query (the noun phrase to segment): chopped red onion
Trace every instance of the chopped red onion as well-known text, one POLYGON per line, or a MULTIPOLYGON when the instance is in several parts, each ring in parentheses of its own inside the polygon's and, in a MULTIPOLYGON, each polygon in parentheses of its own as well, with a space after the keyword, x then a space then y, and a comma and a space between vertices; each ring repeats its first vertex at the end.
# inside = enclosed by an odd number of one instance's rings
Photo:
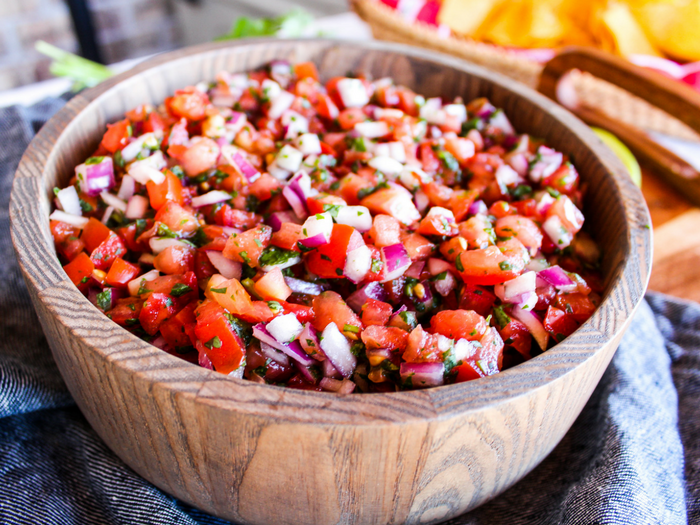
POLYGON ((307 382, 316 385, 318 382, 318 373, 314 373, 311 369, 310 366, 306 366, 302 365, 297 361, 295 361, 294 364, 296 368, 307 382))
POLYGON ((126 212, 127 206, 126 202, 111 194, 106 191, 100 192, 100 196, 105 203, 109 206, 111 206, 116 209, 122 212, 126 212))
POLYGON ((390 156, 375 156, 368 162, 369 166, 387 175, 398 175, 403 171, 404 165, 390 156))
POLYGON ((104 191, 110 189, 116 185, 112 158, 108 156, 102 157, 91 157, 84 163, 79 165, 74 169, 82 192, 94 197, 104 191))
POLYGON ((529 311, 534 309, 537 304, 539 299, 537 294, 535 290, 524 293, 519 296, 515 302, 515 304, 523 310, 529 311))
POLYGON ((323 361, 326 359, 325 355, 321 349, 317 331, 310 323, 306 323, 299 337, 299 341, 302 347, 308 355, 319 361, 323 361))
POLYGON ((250 183, 254 182, 256 180, 260 177, 260 174, 256 168, 236 149, 231 155, 231 163, 241 174, 245 176, 250 183))
POLYGON ((128 283, 127 287, 131 296, 137 296, 140 288, 143 281, 149 282, 155 279, 160 276, 158 270, 154 269, 142 275, 135 278, 128 283))
POLYGON ((297 293, 311 295, 318 295, 324 291, 325 287, 321 285, 303 280, 285 276, 285 281, 287 285, 294 293, 297 293))
POLYGON ((446 272, 444 278, 434 281, 434 285, 435 289, 441 296, 445 297, 451 293, 456 287, 457 283, 455 278, 451 272, 446 272))
POLYGON ((444 124, 446 117, 446 113, 442 108, 442 100, 438 97, 427 99, 421 107, 419 111, 420 115, 420 118, 424 119, 429 123, 439 125, 444 124))
POLYGON ((296 143, 299 149, 303 155, 314 155, 322 153, 322 150, 319 138, 315 133, 305 133, 296 139, 296 143))
POLYGON ((304 200, 288 185, 282 189, 282 195, 283 195, 294 212, 299 219, 305 219, 308 215, 306 204, 304 200))
POLYGON ((261 341, 260 344, 261 353, 266 357, 284 366, 289 366, 290 364, 289 357, 284 353, 271 346, 266 343, 261 341))
POLYGON ((515 131, 512 125, 506 115, 504 111, 499 109, 495 111, 492 115, 489 120, 489 126, 496 128, 500 130, 507 135, 511 135, 515 133, 515 131))
POLYGON ((253 326, 253 335, 259 340, 283 352, 296 361, 297 361, 306 366, 312 365, 315 361, 305 353, 298 341, 294 341, 288 344, 284 344, 277 341, 267 330, 264 324, 260 323, 253 326))
POLYGON ((417 190, 414 196, 414 200, 417 210, 421 213, 427 209, 430 204, 429 197, 421 190, 417 190))
POLYGON ((216 268, 223 277, 227 279, 236 279, 240 280, 242 273, 242 263, 224 257, 221 252, 210 250, 205 252, 212 265, 216 268))
POLYGON ((380 301, 386 302, 388 296, 383 286, 378 282, 370 282, 365 285, 354 292, 347 297, 346 302, 356 313, 360 313, 362 311, 362 307, 370 298, 380 301))
POLYGON ((400 375, 404 383, 410 379, 410 384, 415 388, 439 386, 444 384, 444 363, 440 362, 434 363, 409 363, 403 362, 400 366, 400 375))
POLYGON ((446 260, 434 258, 428 258, 428 269, 429 273, 433 276, 438 275, 443 272, 454 272, 455 270, 454 266, 446 260))
POLYGON ((291 110, 286 110, 281 117, 281 123, 283 127, 285 134, 284 138, 288 140, 297 138, 296 137, 300 134, 308 133, 309 129, 309 124, 308 119, 296 112, 291 110))
POLYGON ((189 249, 193 249, 191 245, 184 242, 176 238, 162 237, 152 237, 149 241, 149 245, 154 254, 158 254, 168 248, 172 246, 177 246, 184 247, 189 249))
POLYGON ((562 165, 563 159, 563 154, 545 146, 540 146, 538 149, 536 162, 532 166, 529 175, 534 182, 538 182, 552 174, 562 165))
POLYGON ((321 348, 334 367, 340 372, 343 377, 350 377, 354 371, 357 365, 356 357, 351 353, 351 346, 348 340, 339 330, 334 322, 330 322, 323 331, 320 342, 321 348))
POLYGON ((562 268, 557 265, 541 270, 537 274, 538 278, 552 285, 562 292, 569 293, 573 292, 577 290, 577 285, 562 268))
POLYGON ((114 210, 115 210, 113 206, 107 206, 101 220, 102 223, 106 225, 109 220, 114 212, 114 210))
POLYGON ((514 317, 525 325, 542 350, 546 350, 549 338, 549 334, 545 329, 538 315, 533 311, 525 310, 516 305, 513 308, 511 312, 512 316, 514 317))
POLYGON ((136 159, 139 153, 145 148, 152 150, 158 149, 159 141, 154 132, 148 132, 134 139, 125 147, 121 150, 121 154, 124 161, 128 163, 136 159))
POLYGON ((338 370, 334 367, 330 360, 326 359, 322 362, 322 369, 324 377, 333 378, 338 379, 343 377, 338 370))
POLYGON ((529 168, 529 164, 527 158, 524 153, 517 153, 510 156, 507 161, 511 168, 513 168, 518 175, 522 177, 526 176, 529 168))
POLYGON ((144 185, 151 181, 156 184, 161 184, 165 179, 165 175, 160 171, 168 165, 160 149, 152 155, 144 159, 132 162, 128 167, 128 174, 138 182, 144 185))
POLYGON ((355 388, 355 383, 348 379, 344 379, 341 381, 328 377, 324 377, 319 384, 324 391, 335 392, 341 394, 349 394, 353 392, 355 388))
POLYGON ((381 253, 382 259, 386 273, 384 279, 380 282, 387 282, 395 279, 404 274, 406 270, 410 267, 411 261, 403 244, 398 243, 393 245, 381 248, 381 253))
POLYGON ((149 265, 153 266, 154 264, 155 257, 153 254, 149 253, 143 253, 139 256, 138 263, 144 265, 149 265))
POLYGON ((149 208, 150 203, 148 198, 140 195, 134 195, 130 198, 126 208, 125 213, 125 217, 129 219, 140 219, 144 217, 149 208))
POLYGON ((502 301, 511 303, 515 302, 524 294, 534 292, 536 287, 536 281, 537 273, 530 271, 503 283, 495 285, 494 290, 495 293, 502 301))
POLYGON ((301 221, 297 218, 296 214, 290 211, 280 211, 271 213, 266 222, 267 224, 271 226, 274 232, 279 231, 284 223, 301 224, 301 221))
POLYGON ((213 365, 208 357, 205 353, 201 352, 200 351, 198 358, 198 363, 200 367, 206 368, 210 370, 214 370, 214 369, 213 365))
POLYGON ((308 248, 315 248, 319 246, 324 245, 330 242, 333 226, 333 220, 330 212, 326 212, 308 217, 302 226, 302 237, 299 242, 304 246, 308 248))
POLYGON ((415 279, 421 279, 421 274, 425 266, 425 261, 417 261, 412 263, 404 275, 415 279))
POLYGON ((276 60, 270 63, 270 77, 280 84, 285 89, 290 82, 293 74, 291 65, 288 61, 282 60, 276 60))
POLYGON ((300 198, 305 203, 308 197, 312 197, 318 194, 318 191, 312 187, 312 182, 310 177, 305 171, 299 171, 289 180, 288 185, 300 198))
POLYGON ((471 215, 484 214, 488 214, 488 208, 482 199, 477 201, 473 202, 469 208, 467 212, 471 215))

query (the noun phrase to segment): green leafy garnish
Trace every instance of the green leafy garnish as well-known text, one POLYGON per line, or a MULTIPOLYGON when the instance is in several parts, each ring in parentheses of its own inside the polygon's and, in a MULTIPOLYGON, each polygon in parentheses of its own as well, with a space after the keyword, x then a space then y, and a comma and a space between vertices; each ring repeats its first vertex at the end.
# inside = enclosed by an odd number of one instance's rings
POLYGON ((180 297, 192 291, 191 287, 183 283, 177 283, 172 287, 170 295, 174 297, 180 297))
POLYGON ((97 294, 96 299, 98 308, 106 312, 107 310, 111 309, 112 297, 112 290, 108 288, 97 294))
POLYGON ((66 77, 70 78, 74 81, 73 90, 77 91, 85 87, 91 87, 113 76, 113 72, 108 67, 63 50, 44 41, 39 40, 35 44, 35 49, 41 53, 53 59, 50 68, 50 72, 57 77, 66 77))
POLYGON ((217 41, 245 38, 267 36, 276 36, 284 38, 291 38, 305 36, 306 31, 313 20, 312 15, 301 9, 294 9, 286 14, 275 18, 258 18, 240 17, 235 20, 229 32, 215 39, 217 41))

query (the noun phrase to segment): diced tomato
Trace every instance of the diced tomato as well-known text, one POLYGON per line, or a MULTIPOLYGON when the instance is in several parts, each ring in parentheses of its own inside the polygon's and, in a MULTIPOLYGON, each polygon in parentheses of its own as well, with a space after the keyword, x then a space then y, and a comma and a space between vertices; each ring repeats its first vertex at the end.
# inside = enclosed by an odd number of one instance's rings
POLYGON ((453 369, 456 371, 456 377, 455 382, 457 383, 469 381, 489 376, 477 364, 474 360, 467 360, 453 369))
POLYGON ((430 182, 422 185, 421 188, 428 197, 433 206, 447 207, 448 206, 454 191, 448 186, 434 182, 430 182))
MULTIPOLYGON (((453 218, 447 213, 429 213, 426 217, 421 220, 417 232, 424 235, 445 236, 453 236, 457 234, 458 230, 453 218)), ((437 207, 432 209, 438 211, 437 207)), ((443 210, 446 212, 449 210, 443 210)))
POLYGON ((110 230, 107 238, 96 248, 92 252, 90 257, 97 269, 102 270, 108 270, 111 266, 115 259, 127 254, 127 249, 122 240, 118 235, 110 230))
POLYGON ((267 173, 263 173, 260 177, 253 182, 249 187, 250 194, 256 196, 261 202, 270 199, 272 195, 279 191, 280 187, 279 181, 267 173))
POLYGON ((561 294, 557 296, 555 302, 557 307, 572 316, 577 321, 581 323, 587 320, 593 313, 595 309, 595 306, 588 296, 581 293, 572 293, 568 294, 561 294))
POLYGON ((314 312, 313 307, 293 303, 289 303, 285 301, 279 301, 283 309, 285 314, 292 313, 296 316, 300 323, 305 323, 313 321, 314 317, 314 312))
POLYGON ((286 283, 281 270, 277 267, 267 273, 255 283, 255 291, 265 300, 278 300, 285 301, 292 293, 292 291, 286 283))
POLYGON ((433 149, 431 143, 427 142, 423 142, 419 147, 419 154, 423 169, 425 171, 428 173, 434 173, 440 169, 440 161, 433 149))
POLYGON ((195 329, 197 322, 195 311, 197 307, 197 302, 192 302, 182 309, 174 316, 160 325, 160 332, 168 344, 175 349, 190 346, 194 346, 196 340, 195 329))
POLYGON ((407 114, 414 117, 418 115, 418 107, 416 101, 416 94, 408 88, 397 87, 396 91, 399 98, 399 103, 398 107, 407 114))
POLYGON ((422 326, 418 325, 410 334, 408 338, 406 349, 402 356, 405 361, 410 363, 429 362, 441 362, 443 359, 442 355, 443 351, 439 349, 438 340, 438 336, 429 333, 423 330, 422 326))
POLYGON ((399 222, 391 216, 382 214, 377 214, 373 220, 373 226, 365 235, 367 242, 373 244, 378 247, 382 247, 389 246, 400 243, 401 226, 399 222))
POLYGON ((497 246, 490 246, 486 248, 461 252, 455 261, 456 267, 465 283, 473 284, 490 285, 498 284, 514 278, 522 272, 527 262, 523 253, 524 247, 516 238, 503 242, 499 242, 497 246), (517 245, 520 245, 520 250, 517 245))
POLYGON ((117 299, 116 304, 112 309, 106 312, 107 316, 113 321, 121 326, 128 327, 132 326, 138 323, 141 310, 144 302, 143 299, 136 297, 126 297, 128 298, 117 299))
POLYGON ((195 249, 189 246, 174 245, 168 247, 156 256, 153 264, 156 269, 165 274, 183 274, 187 272, 194 271, 195 267, 195 249))
POLYGON ((503 328, 498 331, 506 346, 511 346, 527 359, 531 358, 531 352, 532 338, 527 327, 520 322, 512 318, 511 321, 503 328))
POLYGON ((563 194, 571 194, 578 186, 579 176, 576 170, 572 164, 567 162, 562 165, 553 173, 542 181, 542 185, 550 187, 558 191, 563 194))
POLYGON ((467 218, 468 212, 469 209, 478 196, 478 192, 474 190, 457 190, 452 193, 447 207, 452 210, 457 223, 461 222, 467 218))
POLYGON ((65 241, 71 237, 78 237, 80 233, 80 229, 64 222, 60 221, 50 220, 50 227, 54 241, 57 245, 65 241))
POLYGON ((294 223, 282 223, 279 231, 273 233, 271 237, 270 244, 287 250, 296 251, 300 251, 297 244, 301 237, 302 233, 302 226, 294 223))
POLYGON ((197 309, 195 313, 197 319, 195 331, 195 335, 201 343, 201 348, 209 359, 217 372, 228 374, 237 369, 241 364, 245 355, 245 346, 231 325, 224 309, 215 302, 205 300, 197 309))
POLYGON ((407 346, 409 338, 409 333, 397 327, 389 327, 377 325, 370 325, 362 333, 362 340, 368 350, 383 348, 392 351, 404 351, 407 346))
POLYGON ((172 231, 186 235, 195 233, 199 227, 199 222, 193 214, 184 207, 173 201, 166 201, 164 205, 159 209, 155 216, 155 221, 165 224, 172 231))
POLYGON ((144 133, 155 132, 159 132, 165 131, 166 127, 165 123, 161 117, 156 111, 151 111, 144 122, 143 129, 144 133))
POLYGON ((392 314, 393 309, 390 304, 370 298, 362 307, 362 321, 365 326, 373 326, 371 325, 385 326, 388 322, 392 314))
POLYGON ((434 244, 417 232, 402 236, 400 241, 404 246, 410 259, 415 262, 425 260, 433 254, 436 248, 434 244))
POLYGON ((467 283, 465 284, 460 297, 459 308, 466 310, 472 310, 484 317, 488 316, 491 312, 497 298, 493 292, 484 287, 467 283))
POLYGON ((147 181, 147 189, 151 207, 158 211, 168 201, 172 201, 180 205, 184 205, 183 191, 182 185, 178 177, 173 174, 170 170, 165 170, 165 179, 161 184, 156 184, 151 181, 147 181))
POLYGON ((140 273, 140 267, 125 261, 120 257, 115 259, 109 271, 106 276, 106 283, 113 287, 124 287, 140 273))
POLYGON ((149 247, 147 242, 141 242, 137 241, 137 232, 139 235, 144 231, 149 230, 153 225, 153 220, 147 219, 143 225, 143 230, 140 229, 138 223, 132 223, 127 226, 116 229, 117 234, 122 238, 128 250, 135 252, 143 252, 148 251, 149 247))
POLYGON ((486 248, 496 240, 494 236, 493 226, 489 219, 483 215, 475 215, 459 225, 459 235, 467 241, 469 248, 476 249, 486 248))
POLYGON ((341 111, 338 117, 338 122, 342 129, 349 130, 353 129, 356 124, 367 120, 367 117, 362 109, 363 108, 348 108, 341 111))
POLYGON ((176 308, 172 297, 162 293, 151 293, 144 303, 143 307, 139 315, 139 319, 142 327, 149 335, 153 335, 158 332, 161 324, 172 317, 176 314, 176 308))
POLYGON ((51 220, 50 226, 57 250, 67 259, 71 261, 81 252, 85 249, 85 244, 79 237, 81 231, 77 228, 62 222, 51 220))
POLYGON ((217 225, 245 229, 250 229, 262 222, 262 217, 252 212, 248 212, 232 208, 229 204, 224 204, 217 208, 214 216, 214 220, 217 225))
POLYGON ((272 232, 272 228, 266 225, 261 225, 239 234, 231 234, 223 251, 224 256, 233 260, 245 263, 254 268, 258 266, 258 260, 263 251, 270 243, 272 232))
POLYGON ((481 345, 477 350, 474 357, 475 361, 482 367, 484 362, 489 364, 486 368, 489 370, 494 368, 498 371, 502 370, 503 360, 503 354, 504 344, 496 328, 490 327, 485 334, 479 341, 481 345))
POLYGON ((211 139, 206 137, 195 137, 200 139, 198 140, 193 139, 188 146, 180 145, 170 145, 168 149, 168 154, 177 160, 182 168, 188 176, 194 177, 216 165, 220 152, 218 144, 211 139))
POLYGON ((90 218, 89 221, 83 229, 81 236, 81 239, 85 244, 87 251, 91 252, 96 249, 99 245, 109 237, 111 230, 95 218, 90 218))
POLYGON ((333 101, 331 97, 323 93, 319 93, 317 102, 314 108, 320 116, 329 120, 333 120, 339 117, 339 110, 337 104, 333 101))
POLYGON ((317 81, 319 80, 318 70, 313 62, 304 62, 294 65, 294 71, 298 79, 311 78, 317 81))
POLYGON ((488 325, 483 317, 474 311, 468 310, 443 310, 434 315, 431 319, 431 330, 451 339, 464 339, 472 341, 479 340, 483 337, 488 328, 488 325))
POLYGON ((384 263, 382 259, 382 255, 380 250, 372 244, 367 245, 371 253, 371 261, 370 270, 363 280, 366 282, 374 282, 383 280, 385 273, 384 263))
POLYGON ((166 99, 166 106, 173 115, 195 121, 203 119, 206 115, 206 107, 209 103, 208 97, 205 93, 193 88, 185 90, 178 90, 174 96, 166 99))
POLYGON ((342 178, 339 183, 339 195, 346 201, 348 205, 356 205, 360 203, 359 192, 364 189, 373 188, 376 184, 376 177, 365 177, 357 175, 353 173, 350 173, 342 178))
POLYGON ((128 119, 124 119, 114 124, 107 124, 108 129, 101 142, 101 146, 108 150, 111 154, 124 148, 128 144, 128 140, 132 134, 132 128, 128 119))
POLYGON ((90 257, 85 253, 81 252, 69 263, 63 267, 66 273, 75 286, 82 290, 87 289, 87 283, 95 268, 94 264, 90 257))
POLYGON ((307 206, 311 215, 325 212, 329 206, 340 205, 345 205, 346 203, 342 198, 329 194, 321 193, 315 196, 307 198, 307 206))
POLYGON ((361 200, 360 204, 368 208, 374 214, 384 213, 393 217, 405 225, 409 225, 416 221, 420 220, 420 216, 413 202, 411 193, 400 185, 390 184, 390 188, 384 188, 374 192, 361 200))
POLYGON ((549 306, 543 324, 548 333, 558 342, 559 342, 570 335, 579 327, 579 323, 576 320, 573 315, 553 306, 549 306))
POLYGON ((509 215, 500 218, 496 221, 495 230, 496 235, 500 238, 516 237, 524 246, 530 250, 532 254, 536 253, 542 245, 543 235, 536 223, 531 219, 518 215, 509 215))
POLYGON ((330 242, 317 248, 306 255, 306 263, 308 270, 322 278, 338 278, 343 276, 347 255, 349 252, 365 244, 361 234, 356 229, 351 226, 340 224, 334 224, 333 227, 330 242))
POLYGON ((315 317, 312 324, 319 331, 323 331, 330 322, 334 322, 340 331, 347 335, 351 335, 356 338, 363 325, 360 319, 345 302, 337 292, 327 291, 313 298, 313 308, 315 313, 315 317))

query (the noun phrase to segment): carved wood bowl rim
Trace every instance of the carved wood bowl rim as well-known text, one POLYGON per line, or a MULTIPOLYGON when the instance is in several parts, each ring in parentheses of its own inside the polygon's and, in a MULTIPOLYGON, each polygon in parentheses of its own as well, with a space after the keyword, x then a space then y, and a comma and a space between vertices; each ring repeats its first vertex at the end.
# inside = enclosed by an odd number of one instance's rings
POLYGON ((74 119, 112 95, 114 87, 169 62, 182 62, 184 67, 193 56, 221 53, 230 48, 239 52, 281 42, 274 39, 253 39, 194 46, 155 57, 95 87, 78 94, 41 129, 22 158, 14 181, 10 208, 12 237, 19 263, 27 283, 42 304, 86 346, 136 378, 158 383, 172 394, 195 395, 198 401, 220 408, 278 420, 315 424, 368 425, 406 423, 455 417, 505 403, 573 374, 579 366, 616 339, 627 326, 645 291, 651 268, 652 246, 649 213, 640 191, 629 179, 622 164, 583 123, 560 106, 529 88, 503 76, 462 60, 408 46, 375 41, 365 42, 319 39, 286 40, 285 45, 351 46, 371 51, 389 52, 432 62, 442 67, 457 69, 495 84, 547 112, 574 133, 604 167, 614 182, 617 203, 625 208, 627 251, 625 258, 612 273, 603 301, 591 318, 563 342, 539 356, 490 378, 416 391, 354 395, 299 391, 228 377, 186 362, 155 348, 106 318, 71 284, 56 257, 48 226, 49 198, 22 199, 28 178, 44 194, 51 190, 43 182, 57 151, 46 147, 55 142, 74 119), (66 300, 58 305, 41 292, 59 287, 66 300), (66 303, 78 304, 81 316, 64 315, 66 303), (28 239, 33 239, 40 253, 30 251, 28 239))

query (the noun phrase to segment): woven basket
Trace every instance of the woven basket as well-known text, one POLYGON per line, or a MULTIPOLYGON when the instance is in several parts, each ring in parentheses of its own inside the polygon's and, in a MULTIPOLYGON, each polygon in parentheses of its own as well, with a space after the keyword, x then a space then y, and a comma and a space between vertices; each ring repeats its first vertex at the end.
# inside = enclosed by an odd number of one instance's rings
MULTIPOLYGON (((408 23, 392 9, 377 0, 350 0, 351 7, 370 27, 375 38, 427 48, 456 56, 491 69, 536 89, 542 65, 511 53, 504 49, 494 46, 459 37, 441 38, 434 28, 420 22, 408 23)), ((586 73, 572 72, 573 84, 580 99, 585 103, 600 109, 613 118, 642 129, 659 132, 695 142, 700 141, 700 136, 684 124, 643 100, 615 86, 586 73)))

